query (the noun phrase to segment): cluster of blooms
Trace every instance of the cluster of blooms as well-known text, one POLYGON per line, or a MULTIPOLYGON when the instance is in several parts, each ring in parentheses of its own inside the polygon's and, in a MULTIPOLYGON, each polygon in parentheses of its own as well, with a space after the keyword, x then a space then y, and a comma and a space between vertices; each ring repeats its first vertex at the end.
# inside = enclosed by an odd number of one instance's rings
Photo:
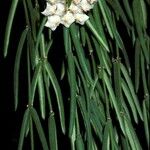
POLYGON ((86 22, 85 21, 89 19, 89 18, 86 14, 86 12, 93 8, 94 4, 97 0, 74 0, 72 1, 70 6, 67 8, 66 4, 66 0, 48 0, 47 3, 46 9, 42 12, 43 15, 48 16, 48 19, 45 25, 47 27, 51 28, 51 30, 55 30, 59 24, 63 24, 66 27, 68 27, 74 22, 78 23, 82 25, 86 22))

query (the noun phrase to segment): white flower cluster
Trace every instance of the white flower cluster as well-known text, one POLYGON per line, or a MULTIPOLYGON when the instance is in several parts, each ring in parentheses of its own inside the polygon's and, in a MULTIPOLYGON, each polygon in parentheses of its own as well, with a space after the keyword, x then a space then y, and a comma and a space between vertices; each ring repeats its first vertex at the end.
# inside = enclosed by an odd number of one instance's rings
POLYGON ((86 14, 86 12, 93 8, 94 4, 97 0, 73 0, 69 8, 67 8, 65 0, 48 0, 47 3, 46 9, 42 12, 43 15, 48 16, 48 19, 45 25, 47 27, 51 28, 51 30, 55 30, 59 24, 63 24, 65 27, 69 27, 73 22, 79 23, 79 24, 83 25, 85 21, 89 19, 89 18, 86 14))

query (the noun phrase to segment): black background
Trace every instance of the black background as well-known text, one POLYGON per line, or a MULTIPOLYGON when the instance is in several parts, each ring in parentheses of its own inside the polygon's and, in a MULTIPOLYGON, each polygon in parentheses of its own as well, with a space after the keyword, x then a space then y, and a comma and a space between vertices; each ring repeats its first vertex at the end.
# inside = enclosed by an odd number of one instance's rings
POLYGON ((5 1, 0 1, 0 145, 1 149, 16 149, 18 133, 19 133, 19 130, 18 130, 20 127, 18 123, 19 122, 19 118, 14 110, 13 105, 13 71, 15 55, 15 45, 17 42, 20 30, 22 29, 19 27, 18 26, 22 26, 21 23, 21 18, 19 24, 15 27, 16 26, 12 26, 17 29, 13 34, 11 37, 11 44, 9 48, 9 52, 7 57, 5 59, 3 56, 3 49, 4 37, 4 33, 6 25, 7 18, 10 5, 10 0, 3 0, 5 1), (13 42, 12 40, 13 38, 13 42))

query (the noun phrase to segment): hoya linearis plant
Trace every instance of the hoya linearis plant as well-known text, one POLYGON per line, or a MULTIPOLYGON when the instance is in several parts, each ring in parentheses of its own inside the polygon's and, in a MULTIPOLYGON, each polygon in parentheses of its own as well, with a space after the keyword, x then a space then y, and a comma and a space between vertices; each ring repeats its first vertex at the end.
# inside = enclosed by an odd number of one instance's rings
POLYGON ((22 117, 22 123, 20 123, 20 135, 18 138, 18 150, 22 150, 25 142, 29 138, 32 150, 37 149, 37 135, 43 150, 53 150, 62 149, 62 145, 60 136, 68 138, 67 148, 73 150, 115 150, 119 149, 128 150, 140 150, 149 148, 149 130, 150 118, 149 114, 150 110, 149 103, 150 99, 149 95, 150 91, 150 28, 149 14, 150 4, 149 0, 112 0, 105 0, 89 1, 83 0, 79 1, 75 0, 71 1, 48 0, 47 2, 43 0, 12 0, 6 27, 6 31, 4 41, 4 56, 7 57, 8 49, 10 52, 9 42, 11 39, 11 33, 17 7, 23 5, 23 9, 25 18, 25 28, 22 32, 16 48, 16 55, 14 67, 14 107, 16 111, 21 102, 20 95, 19 77, 20 65, 22 57, 27 57, 28 99, 26 102, 24 114, 22 117), (52 54, 53 48, 59 42, 63 43, 63 48, 59 49, 55 49, 55 53, 60 53, 60 49, 64 59, 61 70, 56 73, 55 66, 49 58, 52 54), (55 42, 54 34, 59 27, 60 32, 58 36, 60 40, 55 42), (41 11, 41 4, 45 4, 45 10, 41 11), (21 56, 23 51, 26 51, 26 56, 21 56), (65 85, 60 84, 64 79, 65 85), (62 72, 60 77, 58 72, 62 72))

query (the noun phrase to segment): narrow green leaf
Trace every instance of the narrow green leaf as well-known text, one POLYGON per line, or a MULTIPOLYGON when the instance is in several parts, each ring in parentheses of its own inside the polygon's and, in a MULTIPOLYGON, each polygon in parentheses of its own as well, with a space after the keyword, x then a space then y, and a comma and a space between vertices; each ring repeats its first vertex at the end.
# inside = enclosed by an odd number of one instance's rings
POLYGON ((143 113, 144 123, 144 127, 146 139, 148 147, 149 149, 150 143, 150 135, 149 132, 150 134, 149 126, 148 117, 149 113, 147 109, 146 108, 146 102, 144 99, 143 104, 143 113))
POLYGON ((114 150, 119 149, 118 142, 118 134, 116 130, 116 128, 113 128, 112 121, 110 121, 109 126, 110 139, 111 145, 111 149, 114 150))
POLYGON ((105 53, 103 49, 94 38, 92 38, 94 43, 95 49, 98 56, 98 58, 100 62, 101 65, 106 68, 108 73, 110 74, 108 75, 111 75, 110 66, 111 68, 110 64, 110 60, 106 58, 108 58, 107 55, 108 55, 106 51, 105 53))
POLYGON ((117 100, 118 98, 118 103, 120 106, 121 108, 122 98, 121 84, 121 80, 120 67, 120 62, 119 58, 116 58, 116 61, 115 59, 113 64, 114 68, 113 71, 114 69, 114 79, 115 93, 117 100))
POLYGON ((128 29, 131 29, 131 27, 125 14, 121 6, 121 5, 118 0, 113 0, 115 1, 108 0, 109 3, 116 13, 116 14, 120 16, 122 20, 128 29))
POLYGON ((70 112, 69 127, 69 136, 71 139, 73 132, 73 128, 75 124, 75 120, 76 108, 76 77, 75 70, 74 57, 72 51, 71 41, 70 36, 68 30, 69 29, 64 29, 65 39, 64 37, 65 49, 67 58, 68 66, 68 75, 70 90, 70 98, 71 96, 70 103, 70 112))
POLYGON ((77 101, 80 108, 81 113, 83 118, 86 130, 87 138, 87 150, 91 150, 92 146, 92 144, 91 141, 92 143, 91 139, 92 137, 91 132, 91 128, 89 120, 89 118, 86 108, 84 99, 80 96, 79 95, 77 101))
POLYGON ((141 49, 140 44, 138 39, 137 38, 135 45, 135 88, 136 92, 138 92, 140 79, 140 55, 141 49))
POLYGON ((5 34, 4 41, 4 57, 8 56, 7 55, 8 48, 9 44, 10 36, 11 31, 13 22, 14 21, 14 17, 18 3, 19 0, 13 0, 11 4, 10 11, 9 9, 9 14, 6 26, 5 34))
POLYGON ((72 24, 70 28, 71 37, 73 41, 77 54, 80 64, 84 73, 85 77, 87 77, 87 80, 92 83, 92 80, 90 72, 88 69, 88 67, 86 63, 86 59, 85 56, 84 51, 79 40, 77 28, 75 25, 76 24, 72 24))
POLYGON ((142 13, 141 2, 140 0, 140 2, 137 0, 133 0, 133 10, 135 25, 135 27, 137 31, 140 43, 141 46, 147 63, 148 65, 150 62, 148 48, 147 50, 145 38, 143 31, 145 31, 144 22, 143 18, 144 18, 142 13), (137 15, 138 14, 140 15, 137 15))
POLYGON ((31 150, 34 150, 34 146, 35 148, 34 143, 34 139, 33 126, 33 122, 31 117, 30 115, 29 121, 29 125, 30 123, 29 128, 30 132, 31 146, 31 150))
POLYGON ((132 149, 137 150, 141 150, 142 149, 140 145, 139 141, 133 127, 132 126, 131 122, 126 118, 124 116, 125 130, 127 136, 132 149))
POLYGON ((44 28, 44 26, 46 22, 47 18, 46 17, 44 18, 43 19, 41 22, 39 29, 38 34, 36 38, 36 43, 34 49, 34 56, 36 57, 38 52, 38 48, 40 43, 42 32, 44 28))
POLYGON ((133 23, 133 16, 132 11, 130 6, 130 2, 128 0, 124 0, 121 2, 123 2, 125 10, 126 10, 126 14, 127 13, 129 18, 132 23, 133 23))
POLYGON ((83 140, 81 134, 78 134, 75 142, 76 146, 76 150, 85 150, 83 140))
POLYGON ((123 146, 121 146, 123 150, 131 150, 131 147, 130 146, 127 138, 123 136, 121 136, 121 145, 123 146))
POLYGON ((64 108, 63 101, 60 87, 56 77, 53 70, 51 66, 48 62, 45 62, 44 66, 49 76, 50 80, 51 81, 56 95, 58 106, 60 118, 61 126, 63 133, 65 133, 65 123, 64 108))
POLYGON ((47 74, 46 70, 43 70, 44 81, 45 89, 46 94, 48 102, 49 112, 53 112, 51 98, 49 88, 50 87, 49 80, 49 76, 47 74))
POLYGON ((141 119, 143 120, 143 117, 141 109, 137 96, 136 96, 132 82, 128 74, 126 68, 122 65, 124 64, 120 64, 121 68, 121 71, 127 83, 129 88, 134 101, 136 107, 141 119))
POLYGON ((61 67, 61 73, 60 80, 64 80, 63 79, 65 75, 66 71, 65 68, 66 70, 65 65, 64 61, 63 60, 61 67))
POLYGON ((101 10, 101 12, 102 14, 107 27, 110 37, 113 38, 113 30, 112 32, 113 25, 111 20, 111 16, 112 17, 108 7, 107 6, 107 5, 105 1, 106 0, 100 0, 102 1, 98 1, 99 6, 101 10))
POLYGON ((142 78, 144 90, 145 97, 149 100, 150 96, 149 98, 149 92, 147 82, 148 84, 146 74, 146 70, 145 65, 146 65, 144 60, 144 56, 142 52, 141 53, 140 57, 141 55, 140 59, 141 57, 141 66, 142 78))
POLYGON ((45 38, 43 32, 41 35, 40 44, 40 57, 41 55, 42 59, 46 59, 47 58, 46 51, 45 52, 46 48, 46 44, 45 46, 46 43, 45 38))
POLYGON ((42 72, 39 73, 38 82, 37 80, 38 84, 38 89, 39 93, 38 91, 39 95, 40 109, 42 118, 45 119, 45 112, 46 114, 45 105, 45 94, 43 80, 42 72))
POLYGON ((56 124, 54 114, 52 111, 48 119, 48 126, 49 140, 50 149, 53 150, 58 150, 57 135, 56 124))
POLYGON ((29 108, 27 108, 24 114, 23 121, 22 122, 20 134, 18 146, 18 150, 22 150, 23 148, 23 144, 26 130, 27 123, 29 119, 30 115, 29 117, 29 108))
POLYGON ((28 108, 30 109, 31 116, 33 120, 35 125, 40 139, 43 149, 44 150, 49 150, 48 146, 44 132, 44 131, 41 124, 40 120, 36 111, 33 107, 28 108))
POLYGON ((83 47, 84 45, 85 47, 86 41, 86 31, 84 26, 83 25, 80 29, 81 39, 83 47))
POLYGON ((54 40, 51 40, 47 43, 45 51, 46 55, 47 56, 52 45, 53 41, 54 40))
POLYGON ((69 136, 71 137, 73 131, 73 127, 75 123, 75 119, 76 105, 76 79, 75 68, 73 55, 70 51, 70 53, 68 53, 68 63, 69 69, 68 67, 69 71, 68 69, 69 73, 70 79, 69 85, 70 83, 70 91, 71 95, 70 106, 70 114, 69 129, 69 136))
POLYGON ((109 79, 106 73, 104 72, 103 76, 104 74, 104 81, 105 83, 111 98, 113 105, 117 115, 119 122, 121 128, 123 133, 125 133, 124 130, 124 125, 120 112, 121 111, 116 100, 112 87, 109 79))
POLYGON ((121 85, 124 93, 126 97, 126 99, 128 102, 132 111, 136 124, 138 121, 137 113, 136 109, 135 104, 130 91, 127 85, 124 80, 122 80, 121 85))
POLYGON ((36 91, 37 84, 41 70, 41 62, 39 62, 36 67, 35 70, 32 81, 31 86, 31 92, 29 100, 29 105, 33 105, 34 98, 35 94, 35 89, 36 91))
POLYGON ((85 22, 87 23, 86 24, 96 38, 101 45, 109 52, 109 46, 104 42, 103 37, 100 36, 97 32, 94 27, 89 20, 85 22))
POLYGON ((19 76, 20 62, 22 51, 25 40, 27 35, 28 29, 27 27, 22 33, 18 46, 16 54, 14 69, 14 92, 15 106, 15 110, 17 110, 18 104, 18 100, 19 94, 18 96, 19 86, 19 76))
MULTIPOLYGON (((106 120, 105 117, 105 113, 101 110, 97 107, 99 107, 98 104, 98 103, 100 100, 95 101, 94 98, 90 101, 90 112, 91 110, 93 114, 96 118, 97 119, 99 120, 101 125, 104 125, 106 120), (97 115, 98 114, 100 115, 97 115)), ((100 107, 101 109, 103 108, 101 107, 100 107)))
POLYGON ((97 113, 96 115, 91 112, 90 115, 91 124, 96 134, 99 139, 99 141, 103 142, 102 141, 102 137, 103 139, 102 134, 102 126, 98 118, 97 117, 97 113))
POLYGON ((102 146, 102 150, 110 150, 110 141, 109 128, 109 122, 106 122, 106 125, 104 129, 103 139, 102 146))
POLYGON ((91 18, 92 18, 92 14, 90 17, 89 15, 91 23, 94 25, 95 24, 97 32, 98 30, 99 36, 100 34, 103 38, 104 41, 106 41, 104 42, 108 44, 106 38, 104 31, 104 27, 103 27, 101 14, 99 13, 99 9, 98 4, 97 2, 94 6, 93 12, 93 22, 91 18))
POLYGON ((131 68, 129 59, 126 49, 124 45, 124 43, 118 31, 117 30, 116 24, 115 27, 113 28, 115 28, 114 32, 114 36, 116 41, 116 45, 120 48, 125 60, 125 63, 128 69, 129 73, 131 73, 131 68))

